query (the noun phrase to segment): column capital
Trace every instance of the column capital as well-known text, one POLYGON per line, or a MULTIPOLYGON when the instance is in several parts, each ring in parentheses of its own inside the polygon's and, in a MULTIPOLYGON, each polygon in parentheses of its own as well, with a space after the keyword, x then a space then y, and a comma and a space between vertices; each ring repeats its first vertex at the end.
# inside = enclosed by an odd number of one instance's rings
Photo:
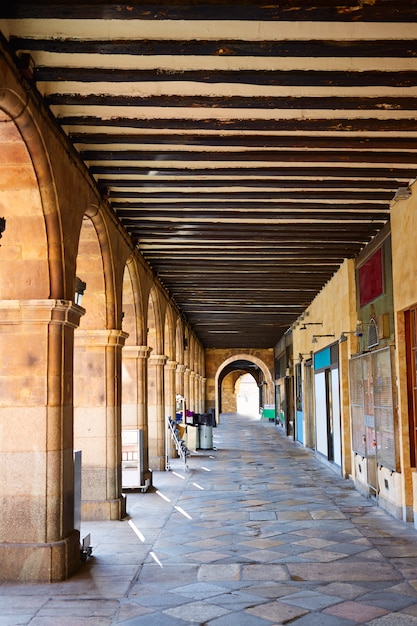
POLYGON ((165 364, 165 369, 168 370, 176 370, 177 366, 177 362, 175 361, 173 361, 167 360, 165 364))
POLYGON ((100 330, 94 329, 79 329, 75 334, 75 340, 76 345, 103 346, 108 346, 110 345, 123 347, 127 338, 129 335, 125 332, 118 329, 104 329, 100 330))
POLYGON ((0 300, 0 324, 42 324, 51 323, 64 325, 75 328, 79 326, 80 319, 85 313, 85 309, 68 300, 42 299, 33 299, 29 300, 0 300))
POLYGON ((150 355, 152 349, 147 346, 125 345, 123 349, 123 357, 132 359, 137 358, 144 359, 148 359, 150 355))
POLYGON ((165 365, 166 362, 168 357, 164 355, 161 355, 151 354, 149 358, 149 364, 152 365, 165 365))
POLYGON ((186 366, 182 364, 177 364, 176 368, 178 373, 184 373, 186 369, 186 366))

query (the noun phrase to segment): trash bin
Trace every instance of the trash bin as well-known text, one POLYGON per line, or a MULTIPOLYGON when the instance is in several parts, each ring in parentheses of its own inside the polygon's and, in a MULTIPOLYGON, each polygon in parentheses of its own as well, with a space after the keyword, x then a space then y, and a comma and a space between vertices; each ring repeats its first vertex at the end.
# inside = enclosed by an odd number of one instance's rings
POLYGON ((199 420, 199 426, 200 440, 199 445, 200 449, 204 450, 213 449, 213 423, 214 419, 212 414, 208 413, 209 414, 201 414, 199 420))

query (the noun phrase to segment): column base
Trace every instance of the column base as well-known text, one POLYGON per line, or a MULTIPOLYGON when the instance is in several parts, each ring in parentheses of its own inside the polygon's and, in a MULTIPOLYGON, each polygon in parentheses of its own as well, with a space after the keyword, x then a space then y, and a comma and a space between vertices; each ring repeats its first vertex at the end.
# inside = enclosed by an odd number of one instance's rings
POLYGON ((165 471, 166 467, 166 461, 165 457, 154 457, 150 456, 149 459, 149 463, 151 471, 165 471))
POLYGON ((81 564, 80 553, 80 534, 75 529, 69 537, 61 541, 42 544, 34 543, 0 543, 0 582, 28 583, 51 583, 63 581, 75 574, 81 564))
POLYGON ((81 517, 83 521, 98 521, 119 520, 126 517, 126 496, 123 495, 119 498, 114 500, 96 501, 82 501, 81 506, 81 517))

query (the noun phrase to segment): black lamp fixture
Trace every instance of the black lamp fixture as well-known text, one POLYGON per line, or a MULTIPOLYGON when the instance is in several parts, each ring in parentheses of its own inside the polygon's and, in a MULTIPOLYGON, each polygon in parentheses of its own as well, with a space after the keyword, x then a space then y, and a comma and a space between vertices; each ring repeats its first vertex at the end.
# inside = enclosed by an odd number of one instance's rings
POLYGON ((347 341, 347 334, 352 334, 357 337, 362 337, 363 335, 363 326, 362 322, 358 321, 356 325, 356 327, 354 331, 342 331, 342 332, 339 339, 339 343, 343 343, 347 341))
POLYGON ((342 332, 339 338, 339 344, 346 342, 348 339, 347 334, 355 334, 355 331, 342 331, 342 332))
POLYGON ((83 281, 78 277, 76 277, 75 294, 75 304, 81 306, 82 298, 86 289, 86 283, 83 281))
POLYGON ((323 326, 323 322, 304 322, 302 326, 301 325, 300 330, 307 330, 307 326, 318 325, 323 326))
POLYGON ((312 358, 312 351, 308 352, 310 353, 299 353, 298 356, 298 362, 301 363, 303 362, 305 356, 309 357, 307 358, 312 358))
POLYGON ((312 338, 312 343, 317 343, 317 338, 326 337, 335 337, 335 334, 314 334, 312 338))
POLYGON ((0 220, 0 238, 1 238, 3 233, 5 230, 6 225, 6 221, 4 217, 1 217, 0 220))

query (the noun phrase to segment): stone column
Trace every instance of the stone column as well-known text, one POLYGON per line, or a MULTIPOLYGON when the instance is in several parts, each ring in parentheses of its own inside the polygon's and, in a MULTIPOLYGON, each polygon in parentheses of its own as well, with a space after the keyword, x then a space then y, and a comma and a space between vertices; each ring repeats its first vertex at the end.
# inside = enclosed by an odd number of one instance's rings
POLYGON ((201 377, 199 374, 195 374, 195 403, 194 401, 195 407, 195 412, 200 413, 202 412, 201 408, 200 381, 201 377))
POLYGON ((176 373, 177 361, 167 361, 164 366, 165 376, 164 385, 165 383, 165 416, 175 419, 176 409, 176 373))
POLYGON ((161 471, 166 469, 166 436, 164 390, 164 367, 167 357, 163 355, 150 355, 148 363, 148 415, 149 437, 149 462, 151 470, 161 471))
POLYGON ((182 364, 178 364, 176 370, 176 394, 178 394, 184 397, 184 375, 186 368, 186 366, 182 364))
POLYGON ((186 366, 184 373, 184 396, 186 405, 186 409, 191 410, 191 404, 190 383, 190 378, 191 370, 187 367, 186 366))
POLYGON ((92 520, 121 519, 125 514, 125 501, 122 495, 121 474, 121 368, 122 350, 127 334, 120 330, 78 330, 75 336, 75 354, 74 399, 75 447, 82 451, 82 518, 92 520))
POLYGON ((79 532, 74 529, 74 488, 72 384, 73 378, 73 346, 74 330, 85 310, 71 302, 60 300, 0 301, 0 544, 0 580, 18 580, 22 582, 52 582, 67 579, 78 569, 80 562, 80 545, 79 532))
POLYGON ((148 418, 147 391, 148 382, 147 369, 147 362, 151 349, 146 346, 124 346, 122 354, 123 371, 125 375, 122 375, 122 427, 125 429, 142 430, 142 448, 140 452, 142 456, 144 472, 144 477, 145 484, 152 485, 152 473, 149 469, 148 418))
POLYGON ((196 399, 195 395, 196 385, 196 375, 194 371, 190 371, 189 386, 190 408, 193 412, 197 412, 196 405, 196 399))
POLYGON ((206 401, 205 397, 206 393, 206 383, 207 379, 205 377, 201 377, 200 380, 200 387, 201 407, 200 409, 203 414, 208 408, 212 408, 210 407, 206 407, 206 401))

